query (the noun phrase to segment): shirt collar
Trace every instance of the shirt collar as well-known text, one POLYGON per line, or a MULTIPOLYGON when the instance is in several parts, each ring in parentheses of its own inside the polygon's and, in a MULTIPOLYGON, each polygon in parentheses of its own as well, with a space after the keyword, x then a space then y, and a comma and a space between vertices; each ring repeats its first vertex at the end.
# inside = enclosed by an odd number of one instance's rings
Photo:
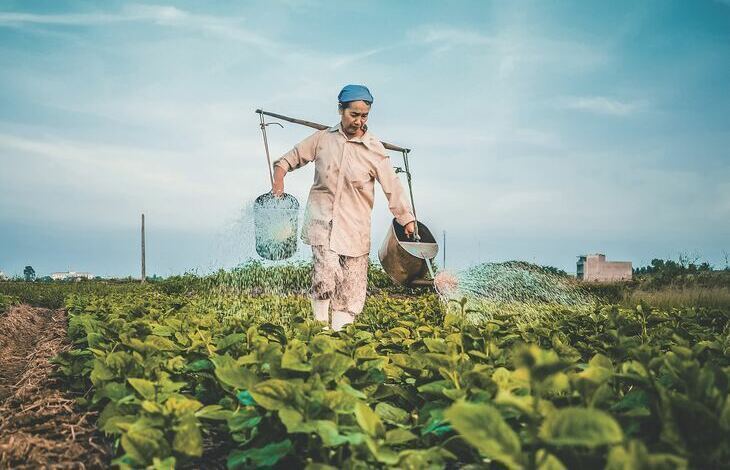
POLYGON ((360 137, 349 139, 347 137, 344 133, 341 128, 341 122, 336 125, 328 128, 327 129, 328 132, 334 133, 339 131, 342 136, 347 140, 363 144, 367 148, 372 151, 379 154, 385 154, 385 150, 380 142, 376 139, 367 131, 360 137))
POLYGON ((370 140, 370 134, 366 131, 362 136, 353 138, 348 138, 342 129, 341 124, 342 123, 338 123, 338 124, 334 126, 327 129, 329 132, 334 133, 339 131, 342 136, 347 140, 353 142, 357 142, 362 143, 367 145, 367 141, 370 140))

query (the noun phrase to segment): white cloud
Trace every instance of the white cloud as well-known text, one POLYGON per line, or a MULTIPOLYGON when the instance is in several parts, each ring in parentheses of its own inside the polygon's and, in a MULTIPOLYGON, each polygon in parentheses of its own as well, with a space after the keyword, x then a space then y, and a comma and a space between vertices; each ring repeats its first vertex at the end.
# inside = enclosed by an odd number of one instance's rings
POLYGON ((26 24, 83 26, 92 25, 99 25, 124 20, 120 16, 101 13, 87 14, 63 14, 53 15, 5 12, 0 12, 0 25, 9 26, 20 26, 26 24))
POLYGON ((251 59, 240 50, 235 49, 236 43, 254 47, 258 54, 262 54, 278 63, 286 65, 286 70, 322 69, 326 68, 334 70, 374 56, 387 49, 398 47, 397 43, 388 47, 372 48, 345 54, 333 54, 308 49, 300 43, 288 43, 279 41, 265 34, 256 31, 257 28, 246 23, 246 19, 240 16, 218 16, 195 13, 172 6, 143 4, 129 4, 114 12, 75 13, 63 14, 40 14, 5 12, 0 12, 0 27, 5 26, 18 27, 29 26, 106 26, 111 24, 140 23, 147 23, 166 28, 174 28, 200 34, 201 38, 217 38, 219 51, 226 48, 230 51, 221 60, 226 64, 217 72, 223 72, 226 68, 249 63, 251 59))
POLYGON ((182 28, 215 35, 222 38, 257 46, 263 49, 279 49, 279 45, 262 35, 254 33, 241 25, 243 18, 235 18, 196 14, 171 6, 136 4, 131 4, 114 13, 101 12, 64 14, 40 14, 5 12, 0 12, 0 26, 46 25, 51 26, 100 26, 118 23, 141 22, 151 23, 161 26, 182 28))
POLYGON ((88 13, 44 14, 5 12, 0 12, 0 25, 18 26, 25 24, 50 25, 83 26, 104 25, 119 22, 143 22, 147 21, 162 24, 175 24, 191 19, 191 15, 184 11, 172 6, 144 5, 127 5, 121 10, 115 13, 98 12, 88 13))
POLYGON ((497 61, 497 72, 502 78, 510 75, 521 65, 529 65, 540 66, 558 64, 562 67, 581 68, 604 65, 609 58, 605 50, 583 42, 561 39, 543 35, 539 35, 509 26, 495 28, 495 34, 485 34, 479 31, 453 27, 446 25, 423 25, 412 29, 405 35, 409 44, 427 46, 437 55, 460 48, 469 48, 470 52, 479 51, 482 57, 494 57, 497 61))
MULTIPOLYGON (((97 226, 123 226, 126 222, 118 216, 146 209, 157 214, 161 226, 191 228, 220 223, 226 214, 240 205, 235 195, 242 195, 241 187, 257 188, 256 182, 264 179, 247 171, 245 162, 190 152, 170 151, 147 147, 122 146, 41 136, 33 138, 0 133, 0 154, 12 171, 0 174, 0 181, 5 190, 17 196, 12 200, 2 201, 11 205, 4 209, 22 218, 30 217, 50 222, 77 223, 82 220, 91 221, 97 226), (207 160, 208 165, 200 165, 207 160)), ((258 186, 266 190, 266 183, 258 186)))
POLYGON ((164 27, 179 28, 214 36, 220 39, 257 47, 260 51, 272 57, 289 63, 313 61, 322 62, 327 68, 336 69, 380 53, 385 48, 373 48, 349 54, 328 55, 307 51, 299 45, 281 43, 263 34, 256 32, 254 28, 244 26, 246 20, 241 17, 227 17, 198 14, 172 6, 141 4, 131 4, 114 13, 103 12, 64 14, 40 14, 5 12, 0 12, 0 26, 44 25, 49 26, 102 26, 117 23, 128 23, 132 22, 149 23, 164 27))
POLYGON ((147 20, 151 20, 161 24, 173 24, 188 20, 193 16, 187 12, 179 9, 173 6, 153 5, 135 4, 133 5, 128 5, 123 8, 123 15, 131 19, 147 20))
POLYGON ((476 31, 440 25, 426 25, 412 29, 408 32, 407 37, 414 42, 429 44, 433 44, 440 48, 449 48, 457 46, 483 46, 495 44, 495 39, 480 33, 476 31))
POLYGON ((377 49, 372 49, 357 53, 342 56, 332 61, 330 67, 333 69, 339 68, 357 61, 361 61, 377 54, 384 50, 382 47, 377 49))
POLYGON ((563 109, 586 111, 598 114, 617 116, 626 116, 631 115, 643 109, 645 104, 638 102, 623 101, 602 96, 584 96, 582 97, 567 97, 559 101, 558 106, 563 109))

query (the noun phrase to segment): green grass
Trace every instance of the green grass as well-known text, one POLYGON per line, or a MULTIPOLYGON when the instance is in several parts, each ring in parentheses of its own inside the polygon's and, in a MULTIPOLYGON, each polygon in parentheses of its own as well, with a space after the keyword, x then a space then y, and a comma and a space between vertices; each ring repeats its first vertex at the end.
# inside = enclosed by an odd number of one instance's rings
POLYGON ((23 303, 38 307, 55 309, 64 307, 66 297, 72 294, 103 294, 115 292, 125 293, 156 289, 155 285, 149 284, 142 286, 137 282, 121 281, 93 280, 95 281, 65 282, 42 282, 8 281, 0 282, 0 293, 15 298, 19 303, 23 303))
POLYGON ((9 307, 20 302, 18 298, 4 294, 0 294, 0 314, 4 313, 9 307))
POLYGON ((701 307, 719 309, 730 311, 730 288, 726 287, 707 287, 693 286, 691 287, 673 287, 650 291, 644 290, 631 291, 626 293, 622 303, 627 306, 635 306, 642 302, 656 308, 665 309, 688 307, 701 307))
MULTIPOLYGON (((46 308, 60 308, 64 306, 64 301, 70 294, 98 294, 154 291, 172 295, 179 294, 193 295, 200 294, 216 296, 224 295, 307 295, 311 284, 311 263, 293 263, 271 266, 266 266, 259 262, 253 261, 229 271, 222 270, 206 276, 200 276, 193 274, 176 275, 162 280, 150 280, 142 286, 138 280, 86 280, 77 282, 61 281, 44 282, 40 281, 30 282, 16 280, 0 282, 0 293, 16 298, 19 302, 46 308)), ((417 295, 424 293, 424 289, 410 289, 396 285, 378 265, 370 264, 368 271, 368 294, 385 293, 403 295, 417 295)))

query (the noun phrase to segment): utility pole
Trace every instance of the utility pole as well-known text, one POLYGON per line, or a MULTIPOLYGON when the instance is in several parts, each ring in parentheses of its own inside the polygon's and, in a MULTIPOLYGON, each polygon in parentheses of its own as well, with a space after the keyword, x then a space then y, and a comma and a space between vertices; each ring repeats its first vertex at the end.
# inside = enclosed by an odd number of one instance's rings
POLYGON ((145 218, 143 213, 141 219, 141 283, 145 283, 146 278, 145 255, 145 218))
POLYGON ((446 232, 444 229, 443 234, 443 268, 445 271, 446 267, 446 232))

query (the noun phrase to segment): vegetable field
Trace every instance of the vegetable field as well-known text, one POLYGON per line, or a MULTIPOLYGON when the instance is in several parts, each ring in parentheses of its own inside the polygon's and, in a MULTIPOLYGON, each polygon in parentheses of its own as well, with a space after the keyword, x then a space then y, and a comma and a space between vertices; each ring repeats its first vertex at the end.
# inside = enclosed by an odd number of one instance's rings
MULTIPOLYGON (((274 294, 261 280, 287 277, 264 270, 244 278, 234 273, 221 273, 212 279, 180 278, 164 284, 69 287, 63 296, 70 347, 51 360, 64 390, 82 409, 92 413, 111 450, 110 463, 121 468, 449 468, 520 469, 602 468, 619 469, 727 468, 730 457, 730 310, 701 308, 653 308, 645 303, 629 308, 597 302, 589 312, 546 305, 553 313, 537 322, 515 322, 512 311, 474 321, 467 302, 451 301, 447 306, 435 294, 399 291, 371 272, 371 293, 362 316, 344 331, 333 333, 310 319, 309 301, 301 289, 306 283, 306 272, 289 272, 299 283, 274 294)), ((9 307, 31 295, 23 291, 50 287, 15 284, 3 302, 9 307)))

